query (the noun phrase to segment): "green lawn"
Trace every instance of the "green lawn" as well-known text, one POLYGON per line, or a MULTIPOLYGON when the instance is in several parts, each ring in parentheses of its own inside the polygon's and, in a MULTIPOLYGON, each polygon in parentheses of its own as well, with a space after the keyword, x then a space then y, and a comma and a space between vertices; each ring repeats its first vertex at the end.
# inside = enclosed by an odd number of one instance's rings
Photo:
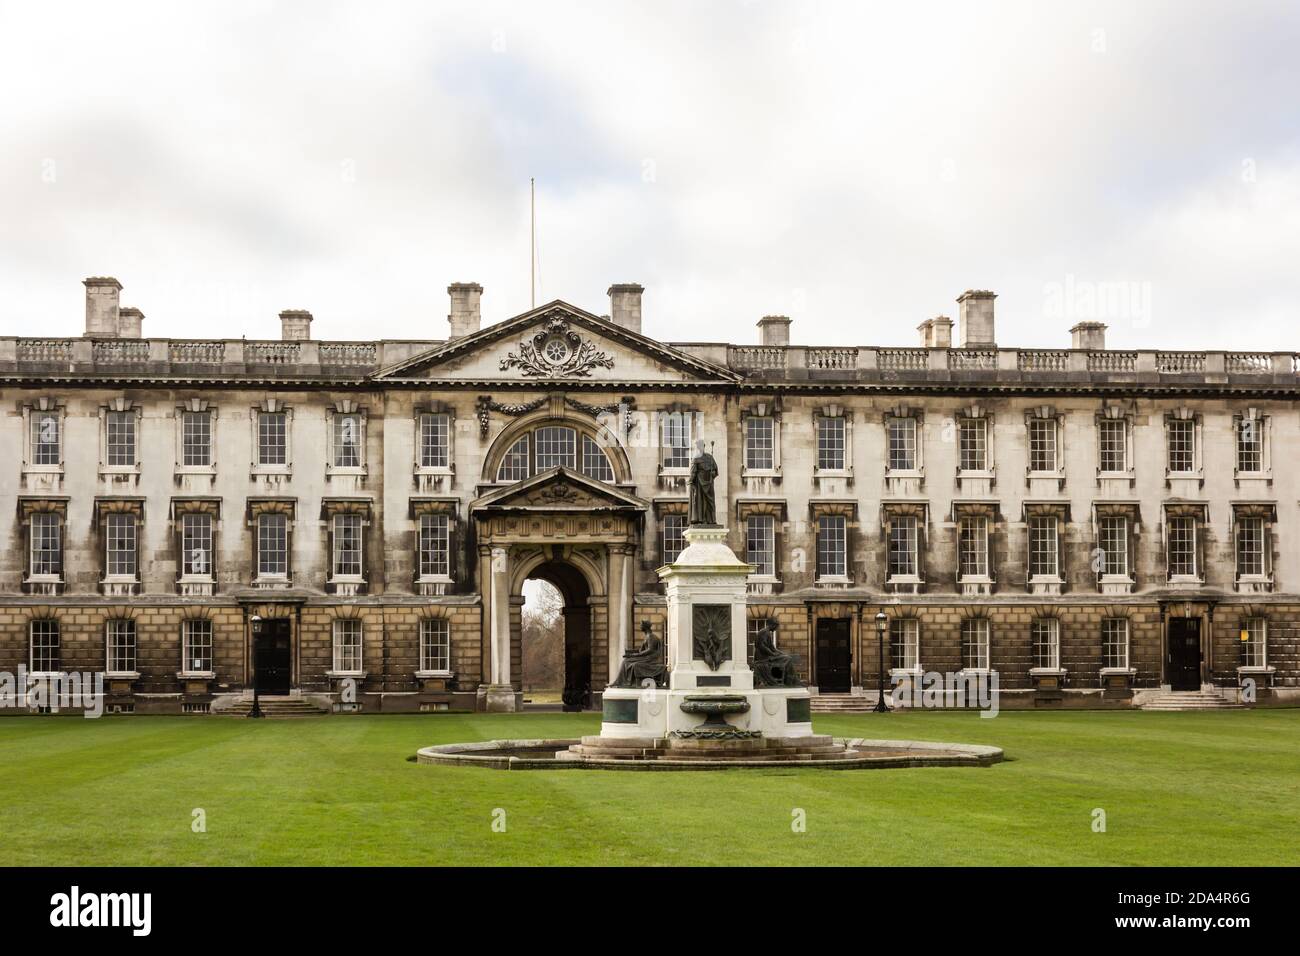
POLYGON ((1010 759, 993 767, 820 772, 789 770, 701 773, 586 771, 509 772, 418 765, 407 760, 420 745, 499 737, 564 737, 597 731, 597 715, 364 716, 254 722, 230 718, 15 718, 0 720, 0 824, 6 864, 309 864, 1098 864, 1295 864, 1300 861, 1300 709, 1225 713, 1005 713, 991 720, 967 712, 818 718, 817 730, 842 735, 959 741, 1002 746, 1010 759), (1107 833, 1092 832, 1093 808, 1107 813, 1107 833), (794 808, 806 811, 806 833, 791 832, 794 808), (206 833, 190 831, 195 807, 206 812, 206 833), (506 811, 506 833, 491 829, 496 807, 506 811))

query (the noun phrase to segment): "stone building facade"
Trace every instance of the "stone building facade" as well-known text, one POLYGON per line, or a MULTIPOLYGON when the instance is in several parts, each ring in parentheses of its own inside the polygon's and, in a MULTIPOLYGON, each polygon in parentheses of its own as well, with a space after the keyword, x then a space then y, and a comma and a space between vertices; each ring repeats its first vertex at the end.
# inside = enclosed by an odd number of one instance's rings
POLYGON ((90 278, 82 337, 0 337, 0 435, 9 454, 0 466, 0 671, 105 672, 108 707, 133 712, 210 712, 259 688, 367 711, 516 708, 521 698, 520 608, 526 579, 549 580, 565 596, 566 701, 596 704, 643 619, 662 627, 664 602, 656 571, 682 547, 689 461, 701 441, 719 463, 718 497, 733 549, 755 567, 749 586, 751 627, 778 620, 780 645, 799 656, 806 680, 823 694, 876 691, 881 648, 890 680, 915 680, 924 672, 998 672, 1004 706, 1127 706, 1158 689, 1249 688, 1261 703, 1300 696, 1300 475, 1285 465, 1300 453, 1300 360, 1292 353, 1107 350, 1100 323, 1077 324, 1068 347, 1035 351, 996 346, 993 293, 969 290, 958 299, 959 320, 926 320, 916 347, 790 346, 788 318, 763 317, 757 345, 659 342, 643 333, 640 285, 613 285, 607 317, 557 301, 482 328, 479 285, 451 285, 448 338, 438 341, 333 341, 313 339, 309 312, 282 312, 283 340, 144 338, 141 311, 121 306, 117 280, 90 278))

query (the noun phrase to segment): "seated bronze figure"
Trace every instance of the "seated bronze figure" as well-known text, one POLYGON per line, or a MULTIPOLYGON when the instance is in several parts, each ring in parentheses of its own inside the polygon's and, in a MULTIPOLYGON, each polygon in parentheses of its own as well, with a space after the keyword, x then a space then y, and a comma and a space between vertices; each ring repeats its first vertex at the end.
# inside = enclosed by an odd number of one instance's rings
POLYGON ((779 651, 775 643, 775 637, 778 625, 775 620, 768 620, 763 628, 756 633, 752 666, 756 687, 799 687, 803 686, 797 675, 797 661, 796 656, 779 651))
POLYGON ((652 681, 655 686, 664 686, 667 681, 667 671, 664 655, 663 642, 654 634, 649 620, 642 620, 640 627, 644 636, 642 646, 636 651, 629 650, 624 656, 617 677, 610 686, 624 688, 636 688, 644 686, 647 680, 652 681))

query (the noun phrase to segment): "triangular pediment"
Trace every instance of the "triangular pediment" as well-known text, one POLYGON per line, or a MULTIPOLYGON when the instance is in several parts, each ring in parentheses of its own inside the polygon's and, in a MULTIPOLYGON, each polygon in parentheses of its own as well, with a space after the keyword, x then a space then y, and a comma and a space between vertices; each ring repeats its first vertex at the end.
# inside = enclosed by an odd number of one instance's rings
POLYGON ((696 382, 719 384, 740 380, 732 370, 643 336, 562 301, 558 300, 461 338, 443 344, 404 361, 375 372, 372 379, 388 382, 432 380, 490 385, 524 383, 610 385, 696 382))
POLYGON ((582 512, 613 511, 646 511, 649 504, 637 496, 564 467, 555 467, 514 484, 493 490, 471 503, 471 512, 530 510, 582 512))

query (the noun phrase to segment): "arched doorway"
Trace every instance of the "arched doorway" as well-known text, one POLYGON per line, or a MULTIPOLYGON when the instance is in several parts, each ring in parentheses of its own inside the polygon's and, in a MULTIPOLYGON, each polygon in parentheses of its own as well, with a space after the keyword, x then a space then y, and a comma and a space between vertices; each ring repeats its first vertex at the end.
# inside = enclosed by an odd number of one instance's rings
POLYGON ((563 677, 561 697, 564 711, 588 710, 592 705, 592 619, 591 590, 584 575, 573 565, 563 560, 549 559, 529 570, 528 579, 543 581, 555 588, 562 600, 563 654, 563 677))

